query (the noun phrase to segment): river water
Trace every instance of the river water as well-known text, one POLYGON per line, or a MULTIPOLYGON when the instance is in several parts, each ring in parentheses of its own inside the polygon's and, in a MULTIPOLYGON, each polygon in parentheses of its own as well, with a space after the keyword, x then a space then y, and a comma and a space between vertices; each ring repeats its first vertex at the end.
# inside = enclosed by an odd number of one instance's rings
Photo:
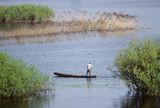
POLYGON ((0 40, 0 51, 6 52, 15 58, 20 59, 30 64, 33 64, 39 68, 42 72, 51 76, 53 75, 53 72, 61 72, 79 74, 85 74, 86 70, 86 66, 89 61, 93 64, 93 74, 99 76, 95 79, 84 79, 62 78, 53 77, 55 88, 54 92, 54 96, 40 96, 32 97, 24 101, 10 101, 0 100, 0 108, 68 108, 99 108, 97 107, 104 108, 160 108, 160 102, 159 97, 153 97, 149 96, 143 97, 131 94, 123 81, 117 77, 115 75, 111 68, 115 68, 113 66, 116 55, 120 49, 126 47, 130 41, 134 38, 140 40, 142 40, 147 37, 155 39, 160 39, 160 13, 159 15, 160 7, 160 0, 123 0, 119 1, 115 0, 51 0, 29 0, 25 1, 21 0, 0 0, 0 5, 6 5, 28 3, 42 4, 47 5, 55 10, 56 13, 60 13, 65 10, 86 10, 90 12, 103 11, 112 12, 116 11, 138 16, 138 21, 141 25, 139 29, 131 31, 111 33, 106 32, 102 31, 96 32, 85 32, 77 33, 61 34, 53 36, 42 36, 38 37, 22 39, 17 38, 15 39, 4 40, 0 40))

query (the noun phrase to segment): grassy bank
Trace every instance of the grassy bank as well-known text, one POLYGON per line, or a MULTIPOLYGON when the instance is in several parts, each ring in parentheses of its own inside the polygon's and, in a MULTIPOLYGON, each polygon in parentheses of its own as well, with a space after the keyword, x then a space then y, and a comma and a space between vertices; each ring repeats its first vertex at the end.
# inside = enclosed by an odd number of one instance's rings
POLYGON ((142 94, 147 95, 160 95, 160 44, 158 44, 158 42, 148 39, 145 39, 144 42, 136 41, 135 40, 130 43, 128 47, 122 50, 118 55, 116 59, 116 65, 118 68, 120 73, 120 77, 126 81, 131 87, 142 94))
POLYGON ((4 53, 1 53, 0 51, 0 97, 3 98, 11 98, 24 97, 32 95, 44 90, 45 89, 48 78, 48 77, 42 74, 33 66, 31 66, 19 60, 17 60, 11 57, 4 53))
POLYGON ((27 26, 22 26, 12 30, 1 30, 1 32, 0 37, 4 37, 2 38, 9 37, 20 37, 44 35, 56 34, 63 33, 79 32, 86 31, 107 31, 111 32, 118 31, 123 31, 127 30, 136 29, 137 25, 136 18, 137 17, 129 15, 120 13, 115 13, 97 12, 97 14, 90 15, 90 13, 88 13, 81 11, 83 12, 73 12, 75 13, 69 12, 67 14, 65 13, 60 14, 62 15, 57 15, 54 21, 49 23, 37 24, 34 25, 29 27, 27 26))
POLYGON ((35 5, 27 4, 22 4, 24 5, 20 5, 6 6, 0 6, 0 21, 1 23, 12 22, 39 22, 49 21, 53 15, 54 14, 52 10, 53 9, 51 9, 46 6, 35 5))

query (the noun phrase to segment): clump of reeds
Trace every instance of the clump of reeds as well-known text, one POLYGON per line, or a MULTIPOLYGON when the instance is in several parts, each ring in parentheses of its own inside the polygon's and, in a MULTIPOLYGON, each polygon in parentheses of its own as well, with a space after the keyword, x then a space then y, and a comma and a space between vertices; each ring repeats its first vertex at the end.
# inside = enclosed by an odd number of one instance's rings
POLYGON ((56 16, 56 17, 52 22, 40 24, 36 24, 32 26, 28 27, 29 26, 23 26, 19 27, 16 29, 5 31, 1 31, 0 37, 5 37, 3 36, 10 37, 26 36, 45 35, 52 34, 67 33, 72 32, 91 31, 122 31, 126 30, 135 29, 137 26, 136 17, 134 16, 129 15, 120 13, 114 13, 116 12, 111 13, 103 12, 98 12, 95 14, 91 14, 85 11, 79 11, 75 12, 67 11, 68 12, 61 13, 61 15, 56 16))
POLYGON ((54 14, 52 10, 53 9, 48 8, 50 7, 37 5, 29 4, 22 4, 24 5, 20 5, 6 6, 0 6, 0 21, 1 23, 12 22, 38 22, 49 21, 54 14))

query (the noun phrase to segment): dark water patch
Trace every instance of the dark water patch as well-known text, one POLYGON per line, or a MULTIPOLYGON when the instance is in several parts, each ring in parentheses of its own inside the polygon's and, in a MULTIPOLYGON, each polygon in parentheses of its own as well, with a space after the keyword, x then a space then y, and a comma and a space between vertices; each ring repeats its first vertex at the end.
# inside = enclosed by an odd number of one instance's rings
POLYGON ((124 98, 121 102, 121 107, 119 108, 159 108, 160 104, 160 97, 156 96, 142 96, 137 93, 131 96, 130 97, 130 93, 129 92, 125 98, 124 96, 124 98))
POLYGON ((0 31, 3 31, 8 30, 6 31, 10 30, 14 30, 18 28, 24 27, 25 26, 29 28, 30 27, 36 26, 42 23, 15 23, 17 22, 13 23, 12 22, 10 23, 0 23, 0 31))
POLYGON ((3 108, 43 108, 47 107, 50 108, 51 106, 51 104, 54 100, 55 96, 51 94, 46 94, 48 95, 38 96, 34 96, 29 98, 23 99, 10 100, 0 99, 0 107, 3 108))
POLYGON ((18 27, 17 26, 16 24, 5 24, 1 23, 0 26, 0 31, 6 30, 10 30, 18 27))

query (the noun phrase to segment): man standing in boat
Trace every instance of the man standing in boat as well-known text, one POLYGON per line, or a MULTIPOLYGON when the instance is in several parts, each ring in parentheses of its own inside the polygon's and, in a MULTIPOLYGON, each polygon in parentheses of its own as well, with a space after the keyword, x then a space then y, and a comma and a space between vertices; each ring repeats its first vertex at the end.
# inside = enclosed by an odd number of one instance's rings
POLYGON ((90 62, 87 66, 87 69, 86 76, 88 76, 88 73, 90 77, 91 75, 92 66, 90 62))

